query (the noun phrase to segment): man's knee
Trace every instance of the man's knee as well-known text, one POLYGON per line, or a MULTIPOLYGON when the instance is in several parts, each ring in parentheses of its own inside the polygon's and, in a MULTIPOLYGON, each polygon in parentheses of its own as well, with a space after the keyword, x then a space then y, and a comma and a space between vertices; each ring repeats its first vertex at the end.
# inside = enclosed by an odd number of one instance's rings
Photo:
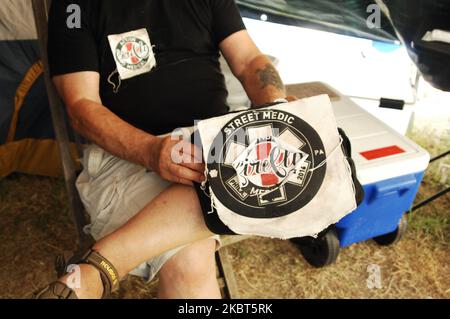
POLYGON ((201 283, 215 278, 216 275, 215 258, 216 241, 212 239, 208 239, 198 243, 193 244, 185 248, 174 256, 165 264, 160 273, 160 276, 166 281, 170 281, 174 283, 181 284, 195 285, 197 283, 201 283))

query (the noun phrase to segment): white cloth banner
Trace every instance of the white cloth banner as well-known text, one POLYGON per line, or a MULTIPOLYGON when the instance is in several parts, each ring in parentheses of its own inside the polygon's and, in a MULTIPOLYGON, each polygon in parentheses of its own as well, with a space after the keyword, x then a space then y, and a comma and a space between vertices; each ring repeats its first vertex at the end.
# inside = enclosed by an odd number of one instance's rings
POLYGON ((342 149, 340 137, 329 98, 325 95, 260 109, 229 114, 221 117, 205 120, 198 123, 198 129, 202 143, 208 178, 205 190, 223 223, 237 234, 252 235, 284 239, 308 236, 315 236, 356 209, 355 190, 351 174, 351 169, 342 149))

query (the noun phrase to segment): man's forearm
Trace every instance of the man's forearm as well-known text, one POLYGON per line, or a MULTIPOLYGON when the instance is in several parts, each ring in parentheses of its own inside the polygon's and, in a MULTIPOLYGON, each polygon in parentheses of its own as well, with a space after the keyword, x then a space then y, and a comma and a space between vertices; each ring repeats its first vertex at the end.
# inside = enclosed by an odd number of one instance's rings
POLYGON ((68 112, 73 126, 76 131, 94 143, 105 149, 106 151, 125 160, 151 168, 155 159, 150 158, 154 153, 151 149, 155 147, 155 143, 158 138, 134 127, 121 119, 101 104, 87 99, 83 99, 68 107, 68 112))
POLYGON ((239 77, 241 82, 242 83, 247 94, 254 105, 261 105, 266 103, 270 103, 278 99, 286 97, 286 90, 278 72, 268 57, 261 54, 254 58, 246 67, 239 77))

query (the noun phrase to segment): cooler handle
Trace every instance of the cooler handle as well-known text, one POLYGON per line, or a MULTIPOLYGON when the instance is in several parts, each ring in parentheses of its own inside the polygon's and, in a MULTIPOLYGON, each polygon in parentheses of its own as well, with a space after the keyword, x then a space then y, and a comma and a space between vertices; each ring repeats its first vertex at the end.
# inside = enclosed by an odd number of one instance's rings
POLYGON ((373 199, 374 200, 384 197, 394 195, 402 196, 413 187, 417 185, 417 180, 415 176, 411 174, 392 180, 383 181, 375 185, 375 190, 374 194, 373 199))

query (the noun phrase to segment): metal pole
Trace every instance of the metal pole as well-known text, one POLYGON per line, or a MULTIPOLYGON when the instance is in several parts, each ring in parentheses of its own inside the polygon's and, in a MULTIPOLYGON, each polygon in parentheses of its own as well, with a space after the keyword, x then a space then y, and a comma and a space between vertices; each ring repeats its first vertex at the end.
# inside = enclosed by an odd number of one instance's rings
POLYGON ((434 157, 430 160, 430 163, 432 163, 445 157, 449 155, 450 155, 450 150, 442 154, 438 155, 434 157))
POLYGON ((411 211, 415 211, 430 203, 439 198, 450 192, 450 187, 448 187, 448 188, 436 194, 429 198, 414 206, 411 210, 411 211))

